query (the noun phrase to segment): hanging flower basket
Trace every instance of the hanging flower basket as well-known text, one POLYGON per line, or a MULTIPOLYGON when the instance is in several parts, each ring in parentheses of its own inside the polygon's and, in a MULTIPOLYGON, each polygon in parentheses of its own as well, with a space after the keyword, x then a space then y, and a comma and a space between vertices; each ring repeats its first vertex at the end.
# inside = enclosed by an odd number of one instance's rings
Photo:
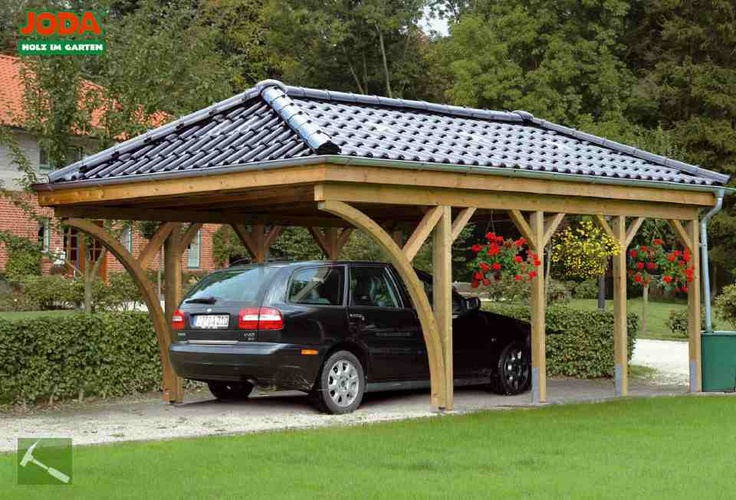
POLYGON ((663 247, 664 243, 662 239, 654 239, 650 245, 639 245, 629 250, 628 255, 628 276, 634 284, 644 287, 648 287, 652 284, 666 290, 684 293, 688 293, 688 284, 694 280, 694 267, 691 263, 692 257, 689 249, 668 251, 663 247))
POLYGON ((593 279, 605 274, 608 267, 609 258, 620 253, 620 244, 590 219, 585 219, 569 226, 560 231, 553 239, 551 261, 556 272, 570 279, 593 279))
POLYGON ((471 249, 476 255, 472 265, 474 269, 472 285, 474 289, 482 285, 487 286, 496 281, 508 276, 517 281, 530 281, 537 277, 538 273, 536 269, 541 263, 538 255, 530 251, 526 245, 526 240, 522 238, 516 240, 506 239, 502 236, 489 231, 486 235, 486 242, 473 245, 471 249))

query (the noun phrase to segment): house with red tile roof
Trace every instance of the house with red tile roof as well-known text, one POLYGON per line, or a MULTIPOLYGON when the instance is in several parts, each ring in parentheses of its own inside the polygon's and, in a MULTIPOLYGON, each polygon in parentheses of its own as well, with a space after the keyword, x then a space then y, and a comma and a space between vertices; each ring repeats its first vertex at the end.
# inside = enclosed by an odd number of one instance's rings
MULTIPOLYGON (((80 249, 83 240, 73 231, 63 234, 56 230, 59 224, 53 224, 53 212, 37 206, 35 197, 29 197, 28 201, 45 220, 40 222, 30 217, 6 197, 0 196, 0 229, 37 241, 50 253, 58 255, 55 259, 44 257, 42 267, 46 271, 56 264, 63 263, 70 270, 81 268, 83 259, 80 249)), ((24 84, 21 74, 23 61, 17 57, 0 54, 0 125, 11 132, 23 153, 42 181, 54 170, 50 163, 48 155, 32 132, 25 127, 25 114, 23 108, 24 84)), ((191 272, 208 271, 215 268, 212 252, 212 236, 219 226, 205 224, 183 256, 183 268, 191 272)), ((6 190, 21 191, 21 185, 18 181, 20 174, 6 145, 0 144, 0 183, 6 190)), ((94 139, 80 135, 72 138, 72 146, 67 156, 67 165, 96 152, 98 148, 94 139)), ((144 247, 148 241, 131 226, 122 232, 121 239, 124 244, 134 255, 144 247)), ((113 256, 108 255, 100 268, 100 274, 104 277, 111 272, 123 272, 123 267, 113 256)), ((92 112, 92 126, 100 126, 104 110, 98 108, 92 112)), ((8 256, 4 246, 0 244, 0 274, 4 271, 8 256)), ((82 100, 85 92, 102 89, 96 84, 86 80, 82 84, 82 100)), ((163 114, 153 117, 154 125, 160 125, 169 117, 163 114)), ((158 257, 149 265, 153 269, 158 268, 159 262, 158 257)))

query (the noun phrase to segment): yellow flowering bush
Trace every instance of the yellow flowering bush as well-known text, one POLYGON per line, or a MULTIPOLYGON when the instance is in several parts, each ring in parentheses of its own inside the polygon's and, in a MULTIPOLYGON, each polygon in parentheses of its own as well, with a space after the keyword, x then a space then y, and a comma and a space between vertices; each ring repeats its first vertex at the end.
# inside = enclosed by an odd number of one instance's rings
POLYGON ((607 269, 609 257, 618 254, 620 250, 620 244, 589 219, 583 219, 578 223, 567 227, 558 233, 553 240, 551 261, 558 273, 572 279, 586 279, 593 278, 603 275, 607 269))

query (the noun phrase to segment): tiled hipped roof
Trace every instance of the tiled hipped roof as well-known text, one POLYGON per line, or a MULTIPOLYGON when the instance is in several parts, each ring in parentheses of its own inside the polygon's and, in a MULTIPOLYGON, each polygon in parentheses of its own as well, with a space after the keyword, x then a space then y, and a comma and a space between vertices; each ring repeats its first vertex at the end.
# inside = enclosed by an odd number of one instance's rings
POLYGON ((51 183, 87 180, 102 182, 116 179, 155 178, 160 174, 189 174, 223 167, 247 169, 264 163, 325 155, 332 155, 435 164, 437 168, 456 165, 468 166, 474 171, 509 169, 576 175, 597 178, 612 178, 709 186, 724 184, 728 176, 643 151, 541 120, 524 111, 500 112, 286 86, 279 82, 268 80, 245 92, 50 174, 51 183))

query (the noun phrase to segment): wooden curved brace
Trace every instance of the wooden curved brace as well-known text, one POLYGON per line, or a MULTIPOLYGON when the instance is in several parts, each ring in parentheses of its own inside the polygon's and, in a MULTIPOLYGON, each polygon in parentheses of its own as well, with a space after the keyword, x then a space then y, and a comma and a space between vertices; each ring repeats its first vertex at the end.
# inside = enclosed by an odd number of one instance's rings
POLYGON ((433 312, 422 283, 413 268, 411 262, 388 233, 364 213, 345 203, 338 201, 329 200, 319 202, 318 208, 342 218, 365 232, 388 253, 390 260, 405 283, 410 296, 416 308, 421 325, 429 359, 432 400, 432 405, 441 409, 445 408, 447 404, 444 388, 446 383, 453 383, 446 381, 444 365, 442 355, 442 346, 440 336, 433 312))
POLYGON ((176 375, 170 362, 168 350, 171 340, 169 327, 157 296, 147 278, 143 268, 123 246, 120 242, 103 228, 88 220, 71 218, 65 221, 66 225, 89 235, 97 240, 114 255, 130 274, 142 294, 152 320, 158 342, 163 371, 164 398, 168 401, 176 401, 180 399, 177 390, 178 384, 176 375))

